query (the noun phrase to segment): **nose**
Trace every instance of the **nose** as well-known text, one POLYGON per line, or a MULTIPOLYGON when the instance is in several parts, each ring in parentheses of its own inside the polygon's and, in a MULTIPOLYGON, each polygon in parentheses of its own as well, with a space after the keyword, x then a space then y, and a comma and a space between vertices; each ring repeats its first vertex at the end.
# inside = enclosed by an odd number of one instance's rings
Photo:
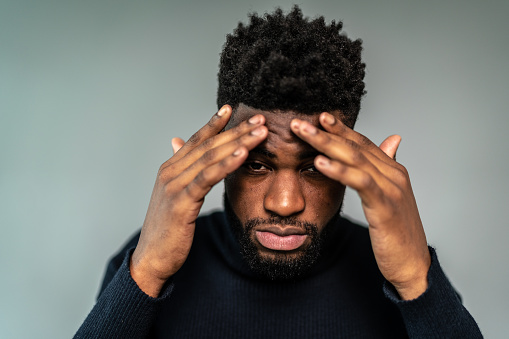
POLYGON ((291 216, 299 213, 303 211, 305 207, 305 201, 300 183, 300 174, 289 170, 287 171, 281 170, 274 174, 274 177, 270 187, 264 198, 264 206, 265 210, 283 217, 291 216))

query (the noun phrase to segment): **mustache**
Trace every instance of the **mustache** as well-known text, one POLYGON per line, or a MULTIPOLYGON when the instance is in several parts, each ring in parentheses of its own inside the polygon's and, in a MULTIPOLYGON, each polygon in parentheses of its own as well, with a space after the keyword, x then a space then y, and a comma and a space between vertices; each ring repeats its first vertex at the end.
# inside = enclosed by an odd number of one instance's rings
POLYGON ((289 226, 293 226, 301 228, 305 230, 307 234, 312 234, 317 233, 318 228, 316 224, 310 222, 298 220, 293 217, 282 217, 275 215, 277 216, 272 216, 268 218, 254 218, 247 220, 244 226, 247 232, 251 231, 255 227, 261 225, 274 225, 289 226))

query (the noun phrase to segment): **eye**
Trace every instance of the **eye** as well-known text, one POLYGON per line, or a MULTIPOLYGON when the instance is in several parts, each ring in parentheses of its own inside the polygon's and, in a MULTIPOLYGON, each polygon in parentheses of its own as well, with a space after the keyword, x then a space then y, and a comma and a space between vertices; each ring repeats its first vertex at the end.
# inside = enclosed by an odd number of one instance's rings
POLYGON ((245 168, 249 171, 253 173, 262 173, 269 170, 270 169, 261 163, 257 162, 245 162, 243 166, 245 168))
POLYGON ((304 169, 304 171, 312 173, 317 173, 319 172, 314 165, 312 165, 304 169))
POLYGON ((319 176, 324 175, 313 165, 309 165, 311 166, 306 167, 302 170, 302 174, 303 173, 314 176, 319 176))

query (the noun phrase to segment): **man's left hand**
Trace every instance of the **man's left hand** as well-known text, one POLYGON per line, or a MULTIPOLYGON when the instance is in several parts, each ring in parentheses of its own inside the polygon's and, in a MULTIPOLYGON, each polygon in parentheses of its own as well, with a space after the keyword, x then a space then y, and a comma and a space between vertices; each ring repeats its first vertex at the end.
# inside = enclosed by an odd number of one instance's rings
POLYGON ((340 120, 328 113, 321 113, 320 122, 325 131, 319 129, 304 120, 294 119, 291 123, 292 131, 322 154, 315 158, 315 167, 326 176, 356 190, 360 196, 364 213, 368 222, 371 241, 376 261, 382 274, 396 289, 403 300, 415 299, 427 289, 427 275, 431 260, 424 231, 406 168, 395 161, 395 155, 401 139, 398 135, 390 136, 378 147, 366 137, 344 125, 340 120))

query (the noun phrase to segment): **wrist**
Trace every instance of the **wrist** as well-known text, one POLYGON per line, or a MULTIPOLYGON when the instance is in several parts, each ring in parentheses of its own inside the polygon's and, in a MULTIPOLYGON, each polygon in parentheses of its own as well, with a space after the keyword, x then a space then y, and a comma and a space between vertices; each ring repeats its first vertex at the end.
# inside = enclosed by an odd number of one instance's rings
POLYGON ((429 254, 424 263, 415 266, 421 267, 415 271, 410 278, 403 281, 395 282, 390 282, 395 288, 399 295, 402 300, 412 300, 417 298, 421 295, 427 290, 428 286, 428 274, 431 263, 431 259, 429 254))
POLYGON ((157 298, 159 295, 167 279, 162 279, 153 274, 139 261, 134 259, 135 257, 135 253, 133 253, 130 259, 129 268, 131 277, 136 283, 141 290, 146 294, 153 298, 157 298))
POLYGON ((420 296, 427 290, 428 286, 427 277, 423 279, 417 279, 409 283, 403 284, 393 284, 398 294, 402 300, 412 300, 416 299, 420 296))

